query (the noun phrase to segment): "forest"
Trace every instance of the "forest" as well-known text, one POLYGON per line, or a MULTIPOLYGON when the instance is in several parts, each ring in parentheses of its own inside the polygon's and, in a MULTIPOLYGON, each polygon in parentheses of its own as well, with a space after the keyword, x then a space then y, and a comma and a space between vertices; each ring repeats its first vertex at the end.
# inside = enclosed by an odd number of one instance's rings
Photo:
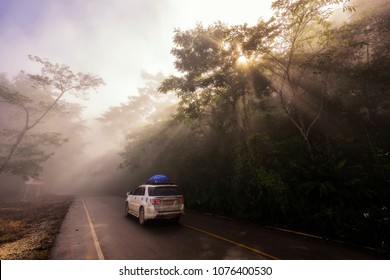
MULTIPOLYGON (((188 30, 175 29, 172 50, 176 72, 169 75, 144 73, 145 86, 125 102, 106 111, 96 120, 105 134, 115 138, 116 149, 94 160, 95 170, 89 170, 87 161, 82 172, 75 167, 72 174, 92 178, 104 173, 108 180, 100 180, 99 191, 123 194, 131 187, 135 188, 153 174, 164 173, 182 188, 187 209, 211 213, 258 224, 298 230, 354 244, 390 251, 390 52, 390 2, 382 1, 375 7, 364 0, 275 0, 272 5, 274 16, 267 20, 260 19, 256 25, 245 24, 232 26, 219 22, 206 26, 201 23, 188 30)), ((86 122, 81 117, 82 108, 79 104, 62 100, 63 95, 72 94, 81 99, 104 83, 103 79, 92 74, 74 73, 68 68, 38 57, 29 57, 42 66, 42 75, 33 75, 22 72, 13 81, 0 75, 1 137, 0 172, 25 178, 51 174, 77 160, 77 156, 87 145, 81 136, 87 132, 86 122)), ((66 184, 67 178, 60 178, 66 184)))

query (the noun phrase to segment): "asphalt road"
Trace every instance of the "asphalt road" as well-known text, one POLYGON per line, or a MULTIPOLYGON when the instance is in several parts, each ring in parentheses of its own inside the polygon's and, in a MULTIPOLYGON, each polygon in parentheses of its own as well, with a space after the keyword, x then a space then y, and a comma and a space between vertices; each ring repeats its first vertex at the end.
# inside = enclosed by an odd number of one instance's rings
POLYGON ((144 227, 140 226, 135 218, 127 218, 124 214, 124 197, 104 196, 90 196, 76 198, 68 212, 51 252, 51 258, 59 260, 69 259, 73 260, 98 259, 124 260, 128 259, 147 260, 169 259, 174 260, 211 259, 215 260, 232 259, 236 260, 243 259, 264 259, 311 260, 320 259, 324 260, 359 259, 363 260, 378 259, 388 259, 389 256, 378 254, 372 250, 354 247, 310 236, 238 222, 218 217, 188 212, 184 215, 178 224, 165 221, 153 222, 148 224, 144 227))

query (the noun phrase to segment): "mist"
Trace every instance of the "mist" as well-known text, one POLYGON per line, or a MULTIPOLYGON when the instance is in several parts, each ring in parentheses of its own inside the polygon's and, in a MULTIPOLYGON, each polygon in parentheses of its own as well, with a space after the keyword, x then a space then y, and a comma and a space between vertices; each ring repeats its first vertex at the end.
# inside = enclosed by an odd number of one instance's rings
MULTIPOLYGON (((272 7, 275 17, 259 17, 257 22, 232 24, 218 21, 179 26, 167 35, 170 39, 170 48, 163 47, 164 55, 173 58, 166 67, 150 67, 153 71, 123 68, 119 74, 130 78, 136 86, 126 88, 111 87, 111 74, 104 76, 100 67, 87 63, 79 68, 38 57, 29 58, 41 67, 38 71, 23 71, 11 78, 5 74, 1 76, 1 153, 2 167, 0 193, 25 199, 29 181, 36 180, 40 195, 51 193, 78 195, 110 195, 121 196, 143 183, 153 174, 164 174, 183 188, 187 209, 217 214, 261 224, 291 227, 377 248, 389 249, 388 224, 390 204, 389 179, 390 128, 389 71, 389 6, 385 0, 374 4, 358 0, 337 3, 343 6, 334 11, 327 5, 338 1, 275 1, 272 7), (105 94, 106 105, 94 107, 88 102, 105 94), (122 92, 120 99, 115 98, 118 90, 122 92)), ((130 53, 141 61, 152 49, 140 47, 130 53)), ((93 51, 109 52, 114 50, 106 49, 93 51)))
MULTIPOLYGON (((50 131, 50 133, 59 133, 65 141, 59 146, 50 146, 40 147, 39 153, 51 156, 40 165, 38 157, 36 166, 28 166, 29 162, 34 159, 33 151, 25 163, 19 162, 25 166, 9 171, 21 178, 7 174, 2 174, 2 192, 22 196, 30 186, 25 184, 30 176, 44 181, 41 192, 69 194, 101 193, 121 195, 138 184, 133 175, 124 168, 120 168, 123 159, 120 155, 123 151, 130 135, 136 135, 142 132, 146 127, 163 122, 175 113, 177 100, 174 95, 164 95, 157 93, 157 86, 164 77, 161 73, 151 74, 144 71, 139 74, 145 82, 144 87, 138 88, 137 93, 128 96, 128 101, 112 107, 99 117, 86 120, 82 116, 82 106, 77 103, 62 101, 47 116, 38 129, 34 129, 31 133, 50 131)), ((11 82, 3 75, 4 91, 12 90, 36 99, 34 103, 53 102, 53 98, 38 90, 34 89, 34 84, 29 82, 26 74, 22 73, 11 82)), ((2 121, 4 121, 4 131, 12 125, 16 128, 21 127, 24 121, 23 114, 20 109, 12 105, 2 105, 2 121)), ((2 138, 4 146, 8 147, 16 137, 3 134, 2 138)), ((40 144, 36 143, 34 148, 40 144)), ((39 114, 39 110, 34 114, 39 114)))

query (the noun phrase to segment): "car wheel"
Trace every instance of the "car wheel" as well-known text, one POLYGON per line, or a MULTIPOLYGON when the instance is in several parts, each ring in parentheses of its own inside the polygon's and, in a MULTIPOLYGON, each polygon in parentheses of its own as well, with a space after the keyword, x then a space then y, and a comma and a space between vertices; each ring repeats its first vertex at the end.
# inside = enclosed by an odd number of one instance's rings
POLYGON ((139 211, 139 224, 143 226, 144 224, 145 226, 145 222, 144 209, 142 206, 139 211))
POLYGON ((130 216, 129 211, 128 201, 127 203, 126 201, 125 206, 125 216, 128 217, 130 216))

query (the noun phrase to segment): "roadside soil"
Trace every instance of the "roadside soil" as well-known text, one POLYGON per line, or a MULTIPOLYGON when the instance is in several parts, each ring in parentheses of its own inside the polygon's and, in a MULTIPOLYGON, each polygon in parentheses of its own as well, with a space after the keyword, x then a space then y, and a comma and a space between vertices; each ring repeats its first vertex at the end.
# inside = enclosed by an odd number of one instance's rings
POLYGON ((49 259, 50 250, 59 231, 63 220, 73 199, 71 196, 59 195, 46 195, 32 201, 12 200, 5 200, 0 198, 0 260, 36 260, 49 259))

